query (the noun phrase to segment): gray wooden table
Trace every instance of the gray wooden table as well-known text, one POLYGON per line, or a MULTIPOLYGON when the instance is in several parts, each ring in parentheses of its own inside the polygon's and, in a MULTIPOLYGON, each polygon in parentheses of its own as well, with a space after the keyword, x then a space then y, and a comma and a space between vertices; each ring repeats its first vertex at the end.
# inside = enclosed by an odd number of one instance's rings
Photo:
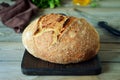
MULTIPOLYGON (((96 25, 97 24, 93 22, 92 24, 94 25, 100 36, 101 46, 99 53, 98 52, 102 65, 102 72, 100 75, 88 76, 49 76, 27 76, 21 73, 21 61, 23 56, 24 50, 25 49, 23 45, 21 39, 21 35, 23 34, 17 34, 11 29, 0 23, 0 80, 120 80, 120 37, 116 37, 110 34, 105 30, 96 25)), ((93 16, 93 20, 94 18, 98 18, 101 20, 107 21, 109 24, 110 25, 119 30, 120 30, 120 0, 103 0, 101 1, 100 2, 101 6, 96 8, 85 8, 77 7, 81 10, 88 14, 88 16, 94 15, 93 16)), ((83 17, 78 13, 73 10, 73 6, 71 2, 71 0, 67 0, 63 3, 66 5, 62 5, 65 7, 63 7, 52 9, 45 9, 41 11, 40 9, 39 13, 40 13, 39 15, 50 13, 64 13, 68 15, 79 17, 83 17)), ((6 1, 10 2, 10 0, 6 0, 6 1)), ((0 2, 5 1, 3 0, 1 0, 0 2)))

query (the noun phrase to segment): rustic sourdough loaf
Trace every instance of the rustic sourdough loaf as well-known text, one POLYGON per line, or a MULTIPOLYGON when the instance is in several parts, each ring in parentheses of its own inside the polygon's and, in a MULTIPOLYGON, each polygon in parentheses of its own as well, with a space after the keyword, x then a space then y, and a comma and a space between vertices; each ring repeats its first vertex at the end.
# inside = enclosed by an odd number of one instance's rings
POLYGON ((22 35, 22 40, 23 44, 25 47, 29 52, 31 54, 35 57, 40 58, 40 59, 54 63, 65 64, 71 63, 75 63, 87 60, 92 58, 96 55, 98 51, 100 46, 98 33, 97 32, 94 27, 89 24, 86 20, 82 18, 78 18, 71 16, 67 16, 59 14, 55 14, 51 13, 53 14, 49 14, 42 16, 39 18, 35 20, 29 25, 27 27, 24 31, 22 35))

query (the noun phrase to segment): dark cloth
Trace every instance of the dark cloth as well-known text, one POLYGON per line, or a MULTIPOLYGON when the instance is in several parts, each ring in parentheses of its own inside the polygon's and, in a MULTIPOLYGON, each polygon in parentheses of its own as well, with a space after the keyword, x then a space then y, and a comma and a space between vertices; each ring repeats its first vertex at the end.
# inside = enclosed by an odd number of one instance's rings
POLYGON ((4 24, 9 27, 14 29, 16 33, 19 33, 23 31, 24 29, 28 24, 32 16, 37 12, 38 8, 33 4, 32 3, 30 0, 16 0, 16 3, 14 5, 10 6, 7 7, 0 10, 0 16, 1 20, 3 23, 4 24))

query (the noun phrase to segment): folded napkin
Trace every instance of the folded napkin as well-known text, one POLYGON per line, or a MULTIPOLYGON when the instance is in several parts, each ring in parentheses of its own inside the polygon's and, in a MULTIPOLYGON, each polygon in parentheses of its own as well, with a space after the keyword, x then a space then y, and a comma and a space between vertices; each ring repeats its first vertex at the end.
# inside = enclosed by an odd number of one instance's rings
POLYGON ((11 6, 6 6, 2 8, 4 9, 0 9, 0 16, 1 20, 3 23, 4 24, 9 27, 14 29, 15 32, 18 33, 22 32, 24 29, 28 24, 32 16, 37 12, 38 8, 29 0, 16 0, 16 3, 15 4, 11 6))

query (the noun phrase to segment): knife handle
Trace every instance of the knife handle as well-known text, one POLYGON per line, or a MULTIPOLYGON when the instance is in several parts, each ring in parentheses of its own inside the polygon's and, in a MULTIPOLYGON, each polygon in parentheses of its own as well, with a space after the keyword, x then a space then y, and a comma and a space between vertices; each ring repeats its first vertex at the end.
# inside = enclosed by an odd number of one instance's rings
POLYGON ((103 28, 105 29, 112 34, 116 36, 119 36, 120 38, 120 31, 108 25, 108 23, 104 21, 100 21, 99 23, 98 21, 98 25, 103 28))

